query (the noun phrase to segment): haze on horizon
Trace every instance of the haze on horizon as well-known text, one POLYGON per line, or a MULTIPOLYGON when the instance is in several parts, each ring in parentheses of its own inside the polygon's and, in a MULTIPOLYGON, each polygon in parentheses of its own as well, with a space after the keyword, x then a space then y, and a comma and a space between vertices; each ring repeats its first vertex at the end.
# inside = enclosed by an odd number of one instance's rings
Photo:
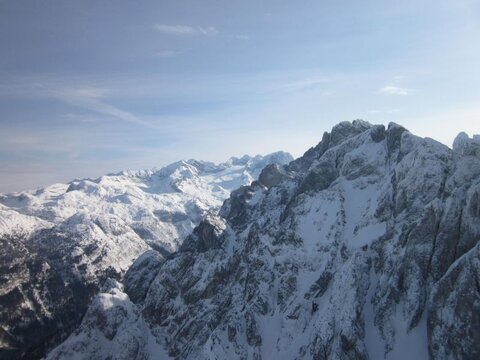
POLYGON ((255 1, 251 0, 161 1, 146 0, 140 3, 125 1, 22 0, 18 1, 0 0, 0 193, 39 187, 80 177, 92 177, 121 170, 158 167, 183 158, 223 161, 229 157, 285 150, 297 157, 319 141, 322 134, 338 122, 359 118, 375 123, 398 122, 417 135, 432 137, 450 146, 458 132, 479 133, 480 115, 480 2, 472 0, 380 1, 255 1))

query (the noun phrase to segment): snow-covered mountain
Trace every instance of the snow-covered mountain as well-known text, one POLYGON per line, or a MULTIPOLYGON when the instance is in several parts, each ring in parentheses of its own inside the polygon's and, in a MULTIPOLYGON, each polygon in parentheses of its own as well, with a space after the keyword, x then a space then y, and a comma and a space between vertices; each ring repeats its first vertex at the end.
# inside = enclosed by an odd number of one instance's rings
POLYGON ((128 171, 95 179, 76 180, 68 184, 56 184, 43 189, 10 194, 0 194, 0 358, 15 358, 21 355, 32 358, 40 357, 48 347, 61 341, 79 323, 90 301, 106 278, 121 279, 134 260, 147 251, 153 249, 164 256, 176 251, 184 239, 207 214, 215 214, 232 190, 255 180, 265 166, 272 163, 285 164, 294 159, 288 153, 278 152, 265 156, 233 158, 221 164, 192 160, 177 162, 158 170, 140 171, 128 171))
POLYGON ((233 191, 218 215, 210 214, 193 231, 176 252, 166 259, 149 250, 135 261, 120 284, 110 279, 96 298, 79 327, 65 342, 49 353, 48 359, 88 358, 93 359, 381 359, 479 359, 480 352, 480 138, 460 134, 451 149, 431 139, 418 137, 396 124, 374 126, 362 121, 342 122, 325 135, 319 144, 288 165, 269 165, 260 173, 259 180, 233 191))

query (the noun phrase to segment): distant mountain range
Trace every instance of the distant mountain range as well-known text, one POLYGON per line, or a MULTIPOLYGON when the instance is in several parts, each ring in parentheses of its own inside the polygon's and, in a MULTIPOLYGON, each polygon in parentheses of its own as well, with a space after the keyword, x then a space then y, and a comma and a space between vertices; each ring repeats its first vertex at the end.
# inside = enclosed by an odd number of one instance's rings
POLYGON ((47 359, 325 359, 480 359, 480 136, 457 135, 452 149, 431 139, 418 137, 393 122, 386 127, 357 120, 339 123, 301 157, 293 161, 288 154, 278 153, 265 157, 234 159, 221 165, 192 161, 176 163, 157 172, 126 173, 51 187, 40 191, 1 196, 1 227, 0 307, 2 356, 38 358, 47 351, 47 359))
POLYGON ((52 345, 64 339, 79 323, 90 301, 106 278, 121 279, 134 260, 144 252, 153 249, 164 256, 176 251, 183 240, 208 213, 215 213, 233 189, 252 182, 266 165, 273 163, 286 164, 293 159, 290 154, 279 152, 264 156, 233 158, 221 164, 192 160, 177 162, 158 170, 128 171, 95 179, 76 180, 68 184, 56 184, 43 189, 0 195, 0 358, 38 358, 52 345))

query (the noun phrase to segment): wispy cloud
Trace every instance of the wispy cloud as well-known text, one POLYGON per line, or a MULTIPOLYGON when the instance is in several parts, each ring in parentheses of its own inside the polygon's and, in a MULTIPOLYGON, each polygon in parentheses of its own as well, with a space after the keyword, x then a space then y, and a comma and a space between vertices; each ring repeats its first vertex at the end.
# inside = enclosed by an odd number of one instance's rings
POLYGON ((156 54, 155 55, 160 58, 170 58, 175 56, 176 54, 176 52, 171 50, 163 50, 156 52, 156 54))
POLYGON ((199 35, 210 36, 215 35, 219 32, 215 28, 211 26, 205 27, 198 26, 180 25, 154 24, 154 28, 158 31, 166 34, 180 36, 186 36, 199 35))
POLYGON ((337 75, 329 74, 315 70, 304 70, 296 73, 282 74, 267 81, 264 81, 268 84, 270 91, 279 96, 291 96, 295 94, 301 96, 329 97, 336 94, 338 89, 336 87, 339 78, 337 75))
POLYGON ((380 89, 380 93, 388 95, 394 95, 405 96, 413 94, 416 90, 409 88, 401 87, 394 84, 390 84, 385 86, 380 89))
POLYGON ((0 95, 28 97, 35 98, 44 98, 58 101, 102 115, 139 125, 149 126, 152 125, 137 116, 116 106, 109 103, 109 100, 112 96, 112 92, 109 88, 85 84, 69 85, 75 80, 69 79, 55 79, 51 80, 47 79, 38 79, 31 81, 27 79, 17 79, 16 83, 9 86, 0 86, 0 95))
POLYGON ((242 40, 250 40, 250 36, 249 35, 241 34, 235 34, 233 35, 225 35, 225 37, 229 39, 242 40))
POLYGON ((81 107, 94 112, 128 122, 140 125, 148 125, 148 123, 129 112, 122 110, 117 107, 106 102, 110 90, 107 89, 89 86, 87 87, 66 88, 59 90, 55 90, 51 92, 52 97, 78 107, 81 107))
POLYGON ((332 80, 327 77, 323 76, 319 77, 314 76, 312 77, 306 77, 299 79, 293 80, 279 85, 278 87, 280 90, 291 91, 295 91, 299 90, 310 89, 320 86, 324 86, 332 80))

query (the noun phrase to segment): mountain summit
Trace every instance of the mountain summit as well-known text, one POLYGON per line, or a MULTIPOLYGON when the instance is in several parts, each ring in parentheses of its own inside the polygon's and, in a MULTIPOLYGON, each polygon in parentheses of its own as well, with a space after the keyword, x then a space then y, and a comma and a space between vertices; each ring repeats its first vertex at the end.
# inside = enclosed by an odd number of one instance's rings
POLYGON ((388 359, 477 359, 480 355, 480 287, 480 157, 478 137, 459 136, 451 149, 431 139, 416 137, 400 125, 391 123, 388 127, 356 121, 340 123, 322 137, 322 141, 298 159, 283 166, 271 165, 264 168, 257 181, 233 191, 217 215, 211 214, 202 221, 174 254, 165 260, 146 253, 135 262, 121 283, 110 281, 87 312, 80 327, 61 345, 49 354, 48 359, 87 358, 151 359, 158 358, 194 359, 388 359))
POLYGON ((92 359, 378 359, 476 359, 480 357, 480 139, 459 133, 451 149, 429 138, 419 138, 398 124, 374 125, 359 120, 340 123, 324 134, 320 143, 293 162, 285 154, 255 166, 254 158, 233 158, 221 166, 193 161, 176 163, 157 172, 137 174, 125 173, 92 181, 77 181, 60 188, 2 197, 2 259, 11 259, 2 267, 2 307, 2 339, 5 354, 35 341, 36 349, 25 355, 34 358, 70 333, 70 337, 47 354, 47 359, 87 358, 92 359), (77 210, 69 215, 63 198, 75 195, 77 210), (92 196, 102 197, 100 211, 92 211, 92 196), (172 232, 153 230, 151 216, 172 232), (24 329, 50 330, 51 337, 42 337, 24 329), (44 196, 43 205, 36 207, 34 199, 44 196), (196 207, 186 199, 197 198, 196 207), (160 200, 150 194, 163 194, 160 200))

